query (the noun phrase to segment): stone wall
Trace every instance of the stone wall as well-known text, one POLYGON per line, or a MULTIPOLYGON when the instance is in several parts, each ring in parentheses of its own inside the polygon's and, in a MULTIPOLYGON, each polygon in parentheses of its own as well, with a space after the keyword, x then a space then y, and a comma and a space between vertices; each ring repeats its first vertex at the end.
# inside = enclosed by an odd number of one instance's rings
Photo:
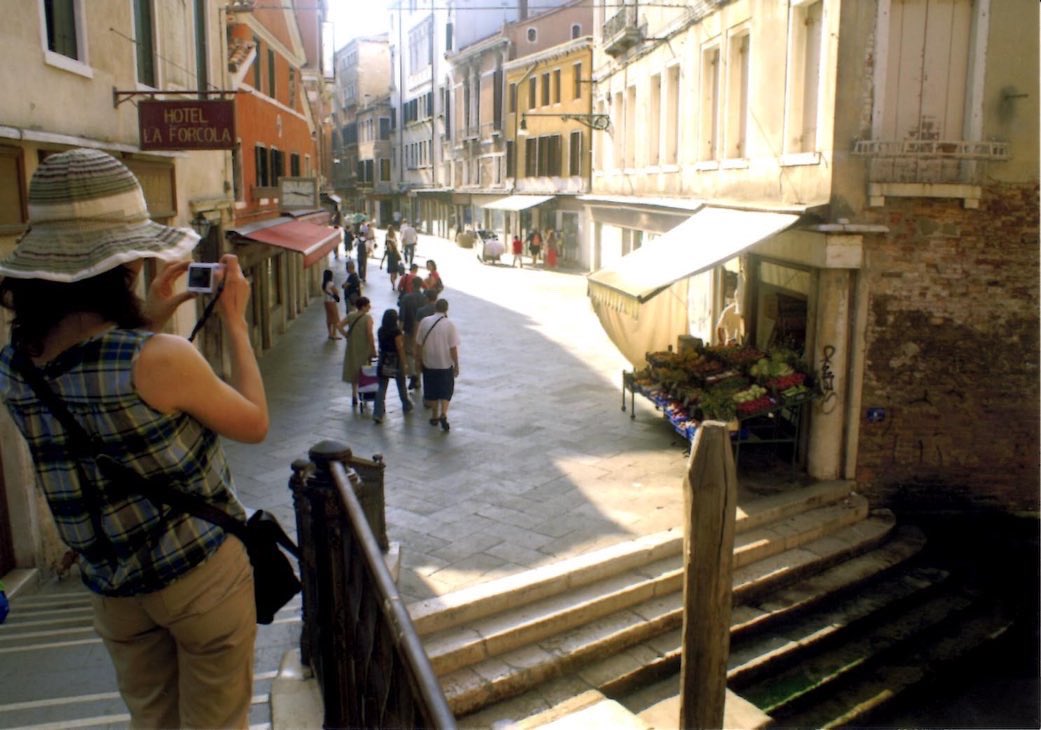
POLYGON ((870 300, 867 321, 863 409, 857 469, 857 483, 873 500, 936 509, 991 506, 1005 511, 1038 510, 1039 490, 1039 232, 1038 185, 992 186, 986 189, 979 210, 965 210, 959 200, 889 198, 872 221, 889 226, 890 234, 868 242, 865 275, 869 277, 870 300), (866 408, 886 408, 885 421, 867 423, 866 408))

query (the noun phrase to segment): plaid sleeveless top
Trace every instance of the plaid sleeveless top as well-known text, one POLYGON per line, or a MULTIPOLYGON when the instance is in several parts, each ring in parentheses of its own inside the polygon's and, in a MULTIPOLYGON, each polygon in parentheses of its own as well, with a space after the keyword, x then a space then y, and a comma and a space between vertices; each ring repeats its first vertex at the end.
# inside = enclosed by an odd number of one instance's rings
MULTIPOLYGON (((73 457, 65 430, 12 365, 13 349, 8 345, 0 351, 0 396, 30 448, 37 476, 64 542, 79 553, 83 581, 90 590, 108 596, 136 595, 161 589, 212 555, 224 540, 224 532, 218 527, 110 483, 93 460, 73 457)), ((41 368, 45 380, 85 430, 99 439, 100 449, 150 480, 162 480, 183 491, 206 497, 217 507, 240 519, 245 511, 234 495, 232 479, 218 435, 185 413, 164 414, 151 408, 135 393, 131 370, 150 332, 114 329, 74 345, 41 368)))

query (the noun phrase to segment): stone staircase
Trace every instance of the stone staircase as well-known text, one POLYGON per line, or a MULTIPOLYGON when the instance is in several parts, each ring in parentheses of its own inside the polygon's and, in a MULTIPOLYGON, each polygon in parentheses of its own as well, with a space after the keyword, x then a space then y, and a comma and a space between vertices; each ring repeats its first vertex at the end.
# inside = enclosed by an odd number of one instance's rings
MULTIPOLYGON (((924 676, 936 663, 947 661, 1006 629, 1009 620, 945 571, 921 560, 926 537, 916 528, 899 526, 889 511, 870 512, 866 499, 851 492, 849 482, 826 482, 741 504, 737 516, 734 558, 734 602, 725 726, 749 728, 770 725, 817 727, 854 722, 924 676)), ((676 530, 647 537, 411 605, 410 612, 460 727, 487 727, 509 721, 519 727, 589 727, 610 718, 615 726, 674 728, 678 725, 683 531, 676 530)))

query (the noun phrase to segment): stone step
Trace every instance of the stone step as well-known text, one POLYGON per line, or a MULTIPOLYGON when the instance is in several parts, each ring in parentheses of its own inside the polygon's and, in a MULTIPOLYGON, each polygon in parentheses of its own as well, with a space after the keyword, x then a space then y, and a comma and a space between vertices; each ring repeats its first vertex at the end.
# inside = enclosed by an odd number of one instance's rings
POLYGON ((901 652, 908 645, 924 635, 932 634, 947 625, 956 625, 961 617, 973 607, 973 596, 961 593, 942 592, 879 625, 859 633, 854 640, 844 642, 810 657, 805 657, 796 665, 740 689, 741 695, 784 725, 786 717, 802 712, 831 697, 878 667, 888 665, 888 656, 901 652))
MULTIPOLYGON (((683 531, 677 529, 635 539, 537 569, 472 586, 465 589, 411 604, 409 612, 418 633, 426 636, 458 626, 468 625, 481 618, 560 594, 680 553, 682 549, 683 531)), ((766 537, 761 531, 755 539, 741 536, 802 513, 846 500, 851 494, 852 482, 832 481, 749 501, 737 508, 734 543, 754 554, 757 543, 766 537)))
MULTIPOLYGON (((649 565, 632 567, 626 572, 602 577, 599 581, 578 586, 517 607, 511 606, 497 614, 475 619, 464 626, 453 627, 427 636, 424 645, 436 673, 443 675, 553 636, 573 628, 659 597, 677 596, 672 602, 678 610, 678 597, 683 581, 680 545, 675 545, 676 553, 649 565)), ((851 495, 842 500, 786 517, 771 525, 750 530, 736 540, 734 556, 735 577, 744 568, 755 562, 818 539, 824 534, 863 520, 867 513, 867 503, 862 497, 851 495)), ((661 554, 653 550, 647 550, 648 555, 661 554)))
MULTIPOLYGON (((670 631, 678 630, 682 622, 681 595, 675 591, 611 613, 565 631, 442 675, 442 684, 450 705, 458 716, 521 693, 551 678, 573 671, 591 688, 598 689, 619 676, 631 675, 678 646, 678 638, 668 638, 670 631), (648 650, 626 654, 624 650, 645 642, 648 650), (603 657, 611 657, 606 663, 600 661, 603 657)), ((817 566, 825 567, 874 546, 890 532, 893 526, 892 516, 884 512, 833 535, 821 538, 771 557, 773 568, 764 572, 757 563, 735 570, 735 601, 743 595, 759 595, 758 583, 764 580, 775 586, 786 577, 797 580, 817 566)))
MULTIPOLYGON (((740 584, 735 581, 734 604, 732 615, 732 653, 736 652, 742 640, 751 635, 772 634, 778 624, 793 621, 822 604, 865 589, 866 585, 894 572, 917 555, 925 545, 925 536, 917 528, 901 527, 893 530, 891 539, 865 554, 840 563, 773 593, 764 601, 757 600, 747 601, 745 596, 758 592, 754 582, 740 584)), ((659 655, 629 675, 621 675, 601 687, 615 698, 636 691, 640 687, 679 674, 681 658, 681 636, 678 629, 655 639, 654 646, 659 655)), ((802 565, 792 565, 792 571, 801 572, 802 565)))
POLYGON ((918 602, 945 582, 949 574, 937 568, 919 567, 878 581, 862 588, 855 594, 780 626, 772 625, 770 631, 732 645, 728 666, 728 685, 739 692, 753 682, 793 665, 808 656, 887 618, 914 602, 918 602))
POLYGON ((865 725, 870 722, 871 713, 876 712, 901 695, 949 665, 966 661, 985 645, 1002 637, 1012 627, 1012 620, 1007 616, 988 607, 972 611, 972 616, 965 616, 942 637, 926 642, 918 642, 916 647, 891 659, 864 678, 854 687, 846 687, 836 696, 823 699, 806 712, 788 718, 784 724, 803 727, 833 728, 865 725))

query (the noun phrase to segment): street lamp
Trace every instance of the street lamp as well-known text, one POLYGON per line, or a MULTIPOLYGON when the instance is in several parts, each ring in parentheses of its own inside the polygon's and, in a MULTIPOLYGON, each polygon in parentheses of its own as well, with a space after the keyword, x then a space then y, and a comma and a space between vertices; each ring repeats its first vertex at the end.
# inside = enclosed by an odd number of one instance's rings
POLYGON ((212 226, 212 223, 201 211, 196 213, 195 217, 189 222, 194 231, 199 235, 201 239, 206 239, 212 226))

